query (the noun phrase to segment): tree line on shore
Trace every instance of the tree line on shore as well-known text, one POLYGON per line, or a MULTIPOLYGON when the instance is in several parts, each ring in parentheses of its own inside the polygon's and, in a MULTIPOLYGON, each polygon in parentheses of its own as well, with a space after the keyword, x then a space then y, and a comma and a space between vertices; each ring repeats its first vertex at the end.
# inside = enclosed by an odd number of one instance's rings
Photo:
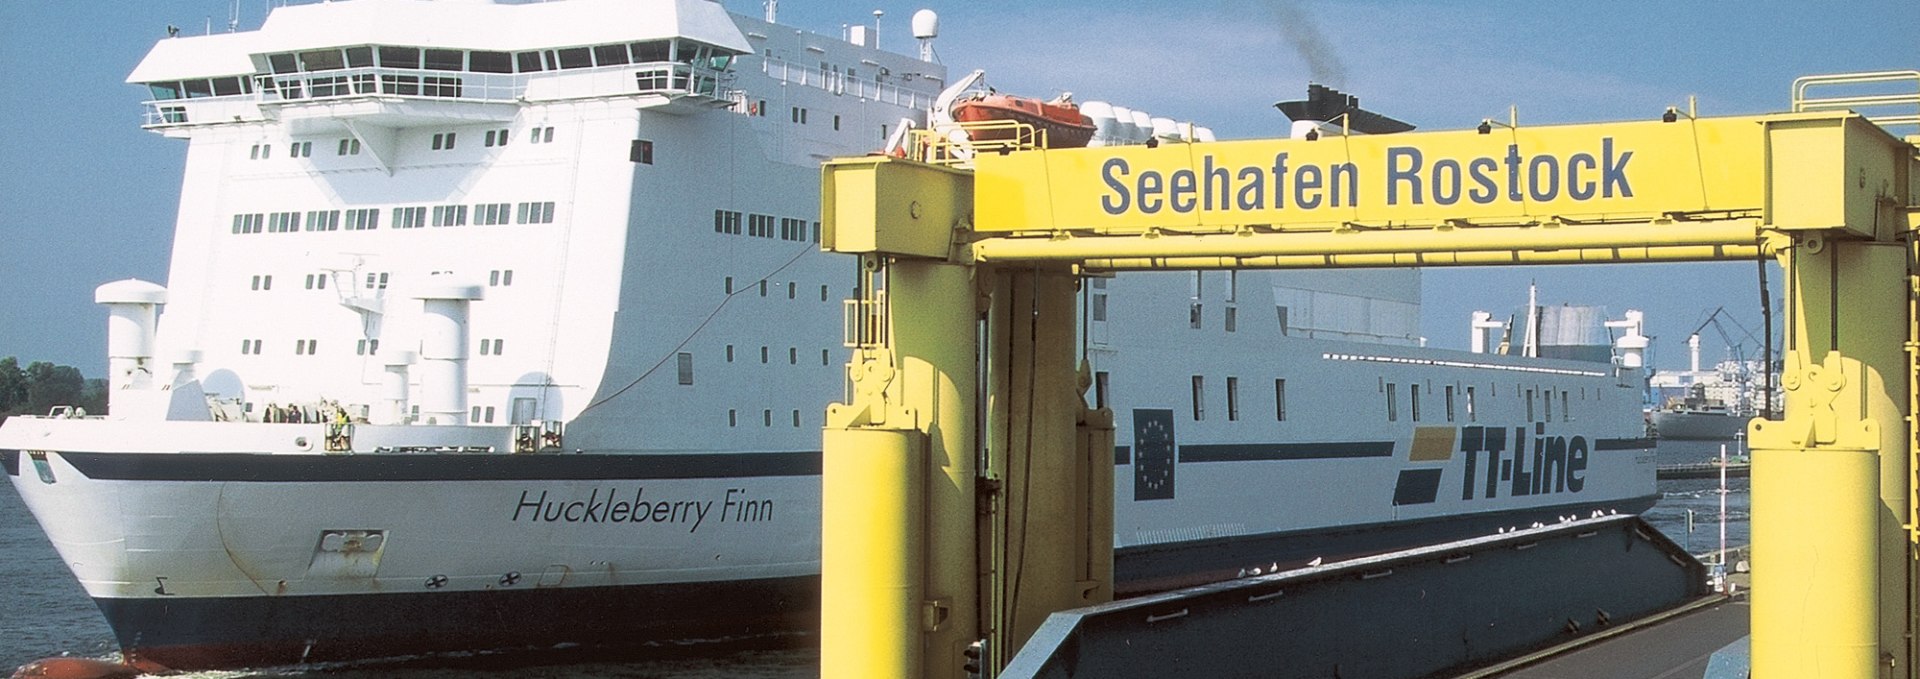
POLYGON ((104 379, 86 379, 77 368, 40 361, 31 362, 23 368, 15 356, 0 358, 0 421, 11 415, 45 415, 56 406, 77 406, 94 415, 106 414, 107 389, 104 379))

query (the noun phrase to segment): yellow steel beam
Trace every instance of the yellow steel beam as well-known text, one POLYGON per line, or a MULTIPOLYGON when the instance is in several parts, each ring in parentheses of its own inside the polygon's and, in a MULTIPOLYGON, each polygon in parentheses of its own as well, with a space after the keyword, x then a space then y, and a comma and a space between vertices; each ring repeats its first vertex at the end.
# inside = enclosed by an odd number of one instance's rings
POLYGON ((1541 252, 1571 250, 1735 245, 1758 246, 1762 226, 1758 219, 1745 219, 1606 225, 1548 225, 1529 227, 1503 227, 1356 229, 1310 232, 1262 232, 1244 230, 1229 234, 1175 234, 1157 230, 1140 235, 1105 236, 1062 233, 1053 237, 983 238, 971 244, 975 261, 984 262, 1119 260, 1153 258, 1331 256, 1412 253, 1541 252))

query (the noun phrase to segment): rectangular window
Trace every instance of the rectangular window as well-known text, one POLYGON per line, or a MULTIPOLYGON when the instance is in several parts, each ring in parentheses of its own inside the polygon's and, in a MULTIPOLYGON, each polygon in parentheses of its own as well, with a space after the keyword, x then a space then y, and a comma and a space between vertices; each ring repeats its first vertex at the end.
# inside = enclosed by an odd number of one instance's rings
POLYGON ((346 210, 346 229, 350 231, 377 229, 380 214, 377 208, 346 210))
POLYGON ((309 232, 330 231, 335 231, 339 229, 341 212, 337 210, 319 210, 307 212, 305 218, 306 222, 305 230, 309 232))
POLYGON ((1227 417, 1229 421, 1237 421, 1239 409, 1238 405, 1237 382, 1237 377, 1230 376, 1226 378, 1227 398, 1226 402, 1227 410, 1227 417))
POLYGON ((391 220, 395 229, 403 229, 420 228, 425 226, 427 210, 422 206, 393 208, 391 220))
POLYGON ((797 282, 789 282, 787 288, 788 296, 790 300, 797 298, 797 282))
POLYGON ((1466 411, 1469 423, 1477 421, 1475 391, 1475 387, 1471 386, 1465 387, 1466 401, 1466 411))
POLYGON ((1456 390, 1455 386, 1448 385, 1444 387, 1444 394, 1446 417, 1446 421, 1451 422, 1455 422, 1455 396, 1456 390))
POLYGON ((518 204, 516 208, 516 222, 520 224, 532 224, 553 223, 555 202, 551 201, 545 202, 531 202, 518 204))
POLYGON ((462 81, 459 77, 445 76, 421 76, 421 95, 435 97, 458 98, 462 95, 462 81))
POLYGON ((289 155, 296 158, 307 157, 311 156, 312 143, 309 141, 305 142, 294 142, 290 144, 289 155))
POLYGON ((1284 421, 1287 419, 1286 400, 1286 380, 1282 378, 1277 378, 1274 382, 1275 406, 1276 421, 1284 421))
POLYGON ((797 347, 790 347, 789 354, 790 365, 797 365, 797 347))
POLYGON ((737 410, 733 409, 728 409, 728 424, 731 428, 737 426, 737 410))
POLYGON ((791 410, 792 426, 797 428, 801 426, 801 415, 799 409, 791 410))
POLYGON ((424 65, 427 70, 458 71, 465 70, 465 53, 461 50, 439 49, 425 49, 424 54, 424 65))
POLYGON ((346 67, 342 52, 337 49, 328 49, 303 52, 297 54, 303 71, 315 71, 336 70, 346 67))
POLYGON ((361 151, 361 144, 359 140, 354 138, 344 138, 339 140, 337 155, 343 156, 352 155, 358 155, 361 151))
POLYGON ((726 345, 725 350, 725 360, 727 363, 731 363, 735 361, 735 345, 726 345))
POLYGON ((1416 422, 1421 421, 1420 396, 1420 385, 1416 384, 1410 384, 1409 388, 1410 398, 1410 409, 1411 419, 1416 422))
POLYGON ((451 132, 446 132, 444 133, 435 133, 431 139, 431 150, 450 150, 455 148, 457 133, 451 132))
POLYGON ((591 51, 585 47, 569 48, 557 50, 559 68, 564 69, 590 68, 593 64, 591 51))
POLYGON ((1563 421, 1572 421, 1569 405, 1568 392, 1563 390, 1561 393, 1561 409, 1563 421))
POLYGON ((1224 327, 1225 332, 1235 332, 1237 329, 1237 308, 1233 306, 1228 306, 1225 308, 1224 327))
POLYGON ((515 53, 514 57, 519 73, 526 73, 539 72, 544 70, 541 58, 541 54, 537 51, 515 53))
POLYGON ((1386 400, 1386 407, 1387 421, 1397 421, 1397 385, 1393 383, 1388 383, 1385 390, 1386 400))
POLYGON ((1279 333, 1282 337, 1289 334, 1289 309, 1285 306, 1277 306, 1276 308, 1279 333))
POLYGON ((1195 421, 1200 421, 1204 419, 1205 410, 1204 403, 1204 377, 1196 375, 1191 377, 1192 414, 1195 421))
POLYGON ((264 213, 252 213, 250 214, 238 214, 234 215, 232 231, 235 234, 250 234, 262 232, 265 219, 264 213))
POLYGON ((403 47, 383 46, 378 48, 379 65, 386 68, 419 69, 421 62, 420 49, 411 47, 403 47))
POLYGON ((1527 389, 1525 393, 1526 400, 1527 422, 1533 422, 1535 418, 1534 393, 1534 389, 1527 389))
POLYGON ((694 382, 694 371, 693 354, 689 352, 678 352, 677 357, 678 379, 678 384, 683 385, 692 385, 694 382))
POLYGON ((510 54, 503 52, 483 51, 475 50, 468 54, 470 71, 484 73, 513 73, 513 61, 510 54))
POLYGON ((626 44, 613 44, 611 45, 599 45, 592 48, 596 65, 601 66, 623 65, 629 63, 629 54, 626 44))
POLYGON ((498 130, 487 130, 484 139, 483 146, 488 147, 503 146, 507 144, 508 138, 508 131, 503 128, 498 130))
POLYGON ((466 205, 446 205, 433 207, 433 226, 461 226, 467 223, 468 209, 466 205))
POLYGON ((653 165, 653 142, 649 140, 633 140, 630 149, 630 162, 653 165))
POLYGON ((1550 389, 1543 389, 1541 394, 1544 408, 1545 421, 1549 422, 1553 420, 1553 391, 1550 389))
POLYGON ((477 204, 473 206, 473 223, 477 225, 498 225, 507 224, 511 221, 512 213, 511 204, 505 203, 492 203, 490 204, 477 204))
POLYGON ((365 278, 365 288, 370 290, 377 289, 387 289, 389 282, 389 273, 380 273, 368 272, 365 278))
POLYGON ((1190 303, 1190 318, 1189 320, 1191 329, 1201 329, 1203 326, 1203 307, 1202 303, 1196 301, 1190 303))
POLYGON ((765 297, 768 295, 769 281, 763 279, 758 282, 758 289, 760 297, 765 297))
POLYGON ((1110 374, 1105 371, 1096 371, 1094 377, 1094 391, 1095 401, 1094 408, 1099 409, 1109 407, 1110 374))
POLYGON ((763 346, 761 349, 760 355, 762 363, 766 364, 770 362, 770 358, 769 347, 763 346))
POLYGON ((763 426, 770 427, 771 425, 771 410, 766 408, 763 412, 763 426))
POLYGON ((297 232, 300 227, 300 212, 279 212, 269 215, 267 231, 271 233, 286 233, 297 232))

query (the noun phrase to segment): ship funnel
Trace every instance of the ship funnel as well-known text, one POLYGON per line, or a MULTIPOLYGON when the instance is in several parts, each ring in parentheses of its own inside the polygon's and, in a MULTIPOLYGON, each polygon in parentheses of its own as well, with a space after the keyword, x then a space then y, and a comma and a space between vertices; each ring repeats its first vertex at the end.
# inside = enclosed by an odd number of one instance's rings
POLYGON ((96 288, 95 302, 108 307, 109 411, 125 400, 121 394, 128 390, 149 388, 152 382, 152 363, 155 356, 155 332, 158 307, 166 302, 167 290, 160 285, 135 279, 129 279, 105 284, 96 288))
POLYGON ((1476 311, 1472 313, 1470 349, 1472 353, 1480 354, 1487 352, 1488 336, 1489 332, 1498 330, 1504 326, 1502 322, 1493 320, 1491 313, 1486 311, 1476 311))
POLYGON ((1645 353, 1650 343, 1650 339, 1643 334, 1644 322, 1644 313, 1637 310, 1626 310, 1624 314, 1624 319, 1619 321, 1606 321, 1605 326, 1609 328, 1620 328, 1624 330, 1623 335, 1615 341, 1615 347, 1618 352, 1621 368, 1637 370, 1645 367, 1645 353))
POLYGON ((1690 357, 1689 368, 1690 372, 1696 373, 1700 372, 1700 338, 1697 333, 1689 336, 1688 341, 1689 353, 1690 357))
POLYGON ((467 416, 467 377, 466 368, 469 339, 469 320, 471 303, 484 297, 484 286, 441 279, 428 282, 412 296, 422 301, 424 314, 420 346, 421 418, 428 424, 453 425, 465 424, 467 416))

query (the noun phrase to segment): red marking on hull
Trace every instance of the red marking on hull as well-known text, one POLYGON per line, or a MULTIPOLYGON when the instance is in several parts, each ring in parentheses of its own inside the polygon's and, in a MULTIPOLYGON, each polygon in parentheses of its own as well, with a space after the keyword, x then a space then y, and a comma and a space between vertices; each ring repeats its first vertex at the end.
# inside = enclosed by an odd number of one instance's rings
POLYGON ((149 671, 166 671, 156 665, 150 670, 126 664, 94 659, 76 658, 50 658, 32 662, 18 668, 13 675, 13 679, 131 679, 149 671))

